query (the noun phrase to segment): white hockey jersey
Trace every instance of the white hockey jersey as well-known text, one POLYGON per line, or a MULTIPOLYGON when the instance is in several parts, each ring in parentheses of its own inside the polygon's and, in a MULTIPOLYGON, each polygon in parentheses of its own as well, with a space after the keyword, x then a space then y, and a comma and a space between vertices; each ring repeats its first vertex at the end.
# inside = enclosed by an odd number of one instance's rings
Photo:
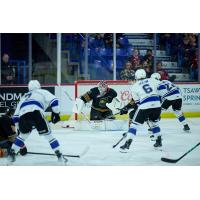
POLYGON ((147 79, 139 80, 131 87, 132 96, 134 100, 138 106, 139 109, 145 109, 161 107, 160 100, 160 98, 157 92, 158 83, 160 83, 157 80, 148 78, 147 79))
POLYGON ((21 98, 19 103, 18 104, 13 117, 13 121, 16 122, 18 121, 19 117, 29 112, 33 112, 35 110, 40 110, 43 114, 45 110, 49 107, 51 107, 53 112, 58 113, 60 112, 59 107, 59 103, 57 98, 52 94, 48 91, 44 89, 37 89, 27 93, 21 98))
POLYGON ((169 100, 173 100, 182 98, 181 93, 179 87, 174 84, 171 82, 167 80, 161 80, 159 84, 157 90, 158 88, 158 93, 161 98, 162 103, 165 99, 169 100))

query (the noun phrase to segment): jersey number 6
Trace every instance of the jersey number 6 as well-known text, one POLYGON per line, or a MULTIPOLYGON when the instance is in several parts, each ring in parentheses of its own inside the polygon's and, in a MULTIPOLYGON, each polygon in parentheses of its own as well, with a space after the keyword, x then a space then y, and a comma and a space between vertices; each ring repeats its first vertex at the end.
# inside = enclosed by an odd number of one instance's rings
POLYGON ((153 91, 149 84, 145 84, 144 86, 143 84, 143 88, 144 90, 147 94, 152 92, 153 91))

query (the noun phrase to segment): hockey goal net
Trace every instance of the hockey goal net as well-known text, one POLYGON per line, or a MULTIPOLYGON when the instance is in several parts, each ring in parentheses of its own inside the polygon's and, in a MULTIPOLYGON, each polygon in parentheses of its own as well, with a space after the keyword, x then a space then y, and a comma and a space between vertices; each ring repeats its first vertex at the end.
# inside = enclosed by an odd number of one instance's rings
MULTIPOLYGON (((121 102, 121 107, 125 106, 131 99, 132 98, 131 95, 130 89, 131 83, 127 82, 129 81, 119 80, 114 81, 112 80, 106 80, 106 81, 110 88, 112 88, 116 91, 118 95, 117 97, 121 102)), ((91 88, 96 87, 100 80, 83 80, 79 81, 75 81, 75 98, 79 97, 91 89, 91 88)), ((89 119, 90 117, 91 102, 87 104, 86 105, 83 110, 84 115, 89 119)), ((75 117, 74 115, 75 120, 81 120, 85 117, 81 114, 75 114, 75 117)), ((123 116, 122 119, 128 118, 127 115, 125 116, 123 116)), ((115 116, 119 119, 120 119, 120 116, 115 116)))

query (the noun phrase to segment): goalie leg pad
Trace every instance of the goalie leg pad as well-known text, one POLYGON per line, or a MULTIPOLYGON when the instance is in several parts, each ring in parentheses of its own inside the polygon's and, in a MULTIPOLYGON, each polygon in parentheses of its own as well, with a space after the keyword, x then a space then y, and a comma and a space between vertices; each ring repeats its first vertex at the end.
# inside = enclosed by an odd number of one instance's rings
POLYGON ((83 100, 79 98, 76 98, 75 102, 74 103, 72 111, 75 113, 79 114, 79 112, 80 114, 82 110, 84 106, 84 104, 85 104, 83 100))

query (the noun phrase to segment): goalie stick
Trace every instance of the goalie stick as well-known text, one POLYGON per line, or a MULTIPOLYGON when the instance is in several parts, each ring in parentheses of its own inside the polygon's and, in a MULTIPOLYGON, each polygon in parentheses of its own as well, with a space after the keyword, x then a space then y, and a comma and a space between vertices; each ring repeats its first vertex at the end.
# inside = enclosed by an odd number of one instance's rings
POLYGON ((119 112, 106 116, 105 120, 106 119, 110 119, 108 118, 113 117, 116 115, 120 114, 120 112, 119 112))
POLYGON ((163 162, 172 163, 176 163, 188 154, 193 150, 200 145, 200 142, 198 143, 193 147, 185 153, 180 157, 178 159, 174 159, 166 158, 162 157, 161 159, 163 162))
POLYGON ((114 145, 113 146, 114 149, 117 145, 118 146, 119 143, 126 138, 127 134, 127 132, 123 133, 123 135, 119 141, 114 145))

